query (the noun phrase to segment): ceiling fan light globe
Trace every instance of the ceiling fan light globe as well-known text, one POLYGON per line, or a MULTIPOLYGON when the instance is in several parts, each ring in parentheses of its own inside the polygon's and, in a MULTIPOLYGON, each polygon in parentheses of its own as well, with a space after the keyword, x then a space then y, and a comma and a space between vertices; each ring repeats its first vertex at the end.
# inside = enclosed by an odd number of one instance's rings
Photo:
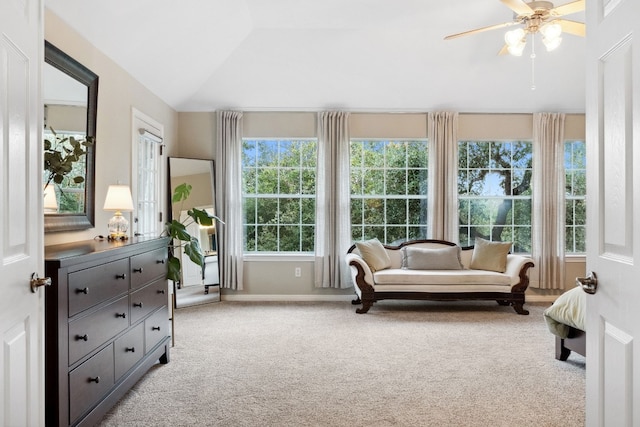
POLYGON ((553 40, 560 37, 562 33, 562 28, 560 24, 556 22, 552 22, 544 25, 540 28, 540 32, 542 33, 544 37, 550 40, 553 40))
POLYGON ((522 56, 525 47, 525 43, 523 42, 519 44, 514 46, 508 46, 507 49, 510 54, 514 56, 522 56))
POLYGON ((543 42, 545 45, 547 51, 552 51, 556 49, 560 46, 562 39, 561 37, 557 37, 552 39, 546 38, 548 37, 543 37, 543 42))
POLYGON ((524 38, 526 34, 522 28, 518 28, 513 30, 505 32, 505 43, 510 47, 519 45, 520 43, 524 43, 524 38))

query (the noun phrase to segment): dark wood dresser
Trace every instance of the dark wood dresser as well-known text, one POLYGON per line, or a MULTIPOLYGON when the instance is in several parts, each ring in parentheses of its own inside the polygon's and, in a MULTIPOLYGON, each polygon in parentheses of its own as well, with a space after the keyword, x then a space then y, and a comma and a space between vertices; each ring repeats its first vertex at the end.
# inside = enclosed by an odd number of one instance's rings
POLYGON ((156 362, 169 363, 170 353, 169 294, 166 276, 168 239, 142 239, 113 242, 92 240, 44 247, 46 275, 52 279, 52 285, 45 289, 45 382, 46 426, 94 425, 156 362))

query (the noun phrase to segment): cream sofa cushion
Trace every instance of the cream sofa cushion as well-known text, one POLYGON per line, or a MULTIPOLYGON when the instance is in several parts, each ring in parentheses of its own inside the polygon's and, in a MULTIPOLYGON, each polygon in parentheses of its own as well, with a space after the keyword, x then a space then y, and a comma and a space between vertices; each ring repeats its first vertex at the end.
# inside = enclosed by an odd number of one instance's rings
POLYGON ((470 268, 473 269, 493 271, 504 273, 506 270, 507 256, 512 246, 512 242, 492 242, 480 238, 476 238, 470 268))
POLYGON ((361 256, 373 272, 386 269, 391 266, 391 261, 385 248, 377 238, 365 241, 357 242, 355 244, 361 256))
POLYGON ((402 248, 403 256, 403 268, 411 270, 461 270, 463 267, 460 258, 461 247, 457 246, 448 246, 440 248, 422 248, 409 246, 402 248))

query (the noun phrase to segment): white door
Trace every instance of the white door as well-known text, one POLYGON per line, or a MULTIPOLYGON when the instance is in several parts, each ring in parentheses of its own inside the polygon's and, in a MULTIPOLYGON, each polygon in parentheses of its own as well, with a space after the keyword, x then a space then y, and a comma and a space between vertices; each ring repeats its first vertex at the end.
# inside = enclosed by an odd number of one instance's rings
POLYGON ((587 269, 597 274, 597 292, 587 297, 587 392, 586 413, 588 426, 640 426, 640 221, 640 100, 640 42, 634 39, 640 35, 640 2, 636 0, 587 0, 587 67, 586 100, 588 179, 588 200, 587 269))
POLYGON ((30 292, 30 279, 33 272, 43 275, 43 210, 41 121, 43 108, 40 92, 40 72, 43 59, 43 9, 41 0, 0 0, 0 274, 0 396, 0 426, 44 426, 44 291, 30 292))

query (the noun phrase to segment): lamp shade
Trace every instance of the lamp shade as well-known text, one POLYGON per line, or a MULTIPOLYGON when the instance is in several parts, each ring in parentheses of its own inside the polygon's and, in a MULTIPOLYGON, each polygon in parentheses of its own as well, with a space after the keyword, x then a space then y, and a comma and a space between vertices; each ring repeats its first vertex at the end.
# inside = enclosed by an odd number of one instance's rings
POLYGON ((49 184, 45 186, 44 193, 44 199, 43 203, 44 205, 44 209, 46 213, 57 212, 58 206, 57 199, 54 186, 49 184))
POLYGON ((109 185, 103 209, 107 211, 133 211, 133 202, 130 189, 128 185, 109 185))

